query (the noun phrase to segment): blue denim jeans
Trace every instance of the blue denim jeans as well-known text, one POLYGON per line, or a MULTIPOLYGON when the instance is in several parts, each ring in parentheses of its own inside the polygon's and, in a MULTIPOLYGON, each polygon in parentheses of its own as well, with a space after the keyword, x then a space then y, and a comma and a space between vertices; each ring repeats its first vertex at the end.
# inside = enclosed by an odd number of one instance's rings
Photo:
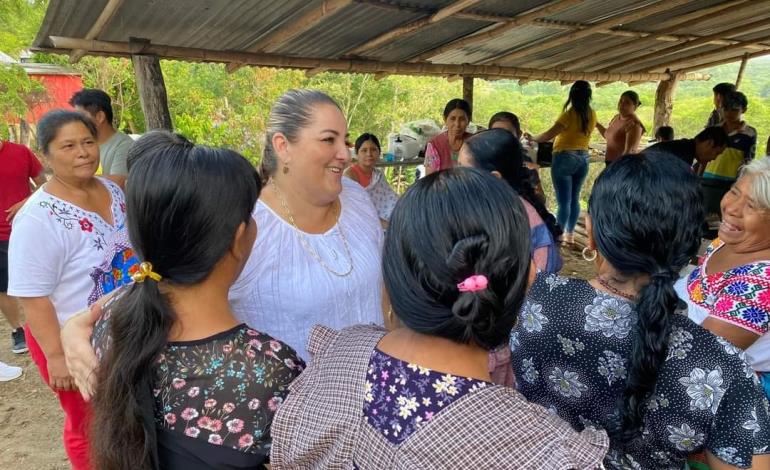
POLYGON ((588 152, 584 150, 568 150, 554 153, 551 171, 551 175, 558 205, 557 216, 557 221, 568 234, 573 232, 580 213, 580 192, 588 172, 588 152))

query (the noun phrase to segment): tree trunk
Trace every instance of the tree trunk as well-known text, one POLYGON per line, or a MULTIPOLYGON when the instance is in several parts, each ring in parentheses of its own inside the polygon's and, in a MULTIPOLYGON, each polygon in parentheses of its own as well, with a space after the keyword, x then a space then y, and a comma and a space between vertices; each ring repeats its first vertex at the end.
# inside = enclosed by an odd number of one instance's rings
POLYGON ((19 143, 25 146, 30 147, 31 139, 31 130, 29 124, 23 119, 21 119, 20 122, 19 143))
POLYGON ((473 109, 473 99, 474 83, 474 79, 471 75, 471 77, 463 76, 463 99, 471 105, 471 109, 473 109))
POLYGON ((146 130, 161 129, 173 130, 172 123, 168 106, 166 89, 158 57, 154 55, 132 55, 132 61, 134 68, 141 104, 145 118, 146 130))
POLYGON ((676 75, 667 80, 660 81, 656 91, 656 95, 654 109, 654 115, 653 134, 660 126, 669 126, 673 108, 673 100, 679 77, 676 75))

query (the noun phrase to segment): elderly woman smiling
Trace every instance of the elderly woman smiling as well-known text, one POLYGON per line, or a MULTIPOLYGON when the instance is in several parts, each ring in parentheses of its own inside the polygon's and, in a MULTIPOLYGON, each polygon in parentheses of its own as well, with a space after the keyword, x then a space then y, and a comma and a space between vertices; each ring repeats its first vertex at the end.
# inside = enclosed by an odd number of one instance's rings
POLYGON ((770 395, 770 291, 770 159, 764 158, 753 162, 743 169, 740 177, 720 202, 723 221, 719 230, 719 236, 708 249, 699 266, 687 278, 686 287, 690 318, 745 351, 749 364, 760 374, 766 394, 770 395))

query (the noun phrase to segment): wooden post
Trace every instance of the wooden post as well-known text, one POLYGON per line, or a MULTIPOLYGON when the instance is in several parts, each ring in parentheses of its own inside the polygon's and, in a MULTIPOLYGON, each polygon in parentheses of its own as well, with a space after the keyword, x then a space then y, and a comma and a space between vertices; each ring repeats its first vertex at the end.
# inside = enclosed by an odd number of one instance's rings
POLYGON ((673 109, 673 100, 679 77, 676 73, 671 79, 660 81, 656 91, 656 95, 654 109, 654 117, 653 132, 660 127, 669 125, 673 109))
POLYGON ((745 71, 749 57, 749 53, 745 53, 743 57, 741 62, 736 80, 735 85, 736 90, 739 88, 745 71))
POLYGON ((463 76, 463 99, 471 105, 471 110, 473 107, 473 100, 474 82, 474 78, 471 76, 463 76))
POLYGON ((145 118, 146 130, 161 129, 173 130, 173 127, 168 106, 166 89, 158 57, 154 55, 147 55, 133 54, 132 58, 141 104, 145 118))

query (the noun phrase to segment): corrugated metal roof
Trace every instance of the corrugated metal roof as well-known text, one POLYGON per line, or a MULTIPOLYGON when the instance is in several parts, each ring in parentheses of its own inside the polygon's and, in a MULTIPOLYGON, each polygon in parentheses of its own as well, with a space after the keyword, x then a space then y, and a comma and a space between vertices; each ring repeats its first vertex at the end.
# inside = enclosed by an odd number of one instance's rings
MULTIPOLYGON (((154 44, 222 51, 249 51, 261 40, 286 27, 309 12, 321 8, 325 0, 184 0, 133 0, 124 2, 96 39, 123 42, 133 38, 144 38, 154 44)), ((325 59, 343 58, 357 47, 394 29, 430 15, 456 0, 355 0, 348 5, 329 14, 294 37, 276 45, 273 53, 285 56, 325 59)), ((632 38, 595 33, 589 36, 514 59, 502 64, 547 69, 570 68, 570 59, 579 56, 582 71, 605 69, 620 71, 638 68, 638 64, 614 70, 613 64, 670 47, 676 43, 646 39, 638 39, 638 47, 631 50, 632 38), (606 52, 618 46, 624 52, 616 58, 606 52), (587 63, 585 58, 594 53, 598 56, 594 63, 587 63)), ((362 53, 365 58, 393 62, 403 61, 470 35, 493 28, 495 23, 460 16, 447 18, 362 53)), ((569 30, 554 29, 532 24, 520 24, 504 34, 443 52, 431 58, 430 62, 442 64, 475 64, 536 44, 549 44, 551 39, 569 34, 569 30)), ((35 41, 36 47, 51 48, 50 35, 83 39, 109 0, 50 0, 46 16, 35 41)), ((544 18, 555 21, 591 25, 657 5, 664 5, 669 0, 586 0, 544 18)), ((770 16, 770 0, 750 0, 750 7, 725 10, 725 14, 708 21, 690 21, 677 28, 676 34, 701 36, 715 34, 770 16)), ((671 26, 679 16, 720 4, 735 3, 735 0, 692 0, 684 5, 621 25, 621 29, 654 32, 671 26)), ((509 18, 553 2, 549 0, 481 0, 464 12, 509 18)), ((697 47, 683 48, 675 54, 663 55, 663 59, 679 62, 690 56, 714 53, 697 59, 699 63, 740 56, 744 50, 737 49, 717 54, 721 45, 709 44, 697 47)), ((730 37, 750 41, 770 36, 770 26, 730 37)), ((653 60, 640 64, 658 67, 653 60)))

